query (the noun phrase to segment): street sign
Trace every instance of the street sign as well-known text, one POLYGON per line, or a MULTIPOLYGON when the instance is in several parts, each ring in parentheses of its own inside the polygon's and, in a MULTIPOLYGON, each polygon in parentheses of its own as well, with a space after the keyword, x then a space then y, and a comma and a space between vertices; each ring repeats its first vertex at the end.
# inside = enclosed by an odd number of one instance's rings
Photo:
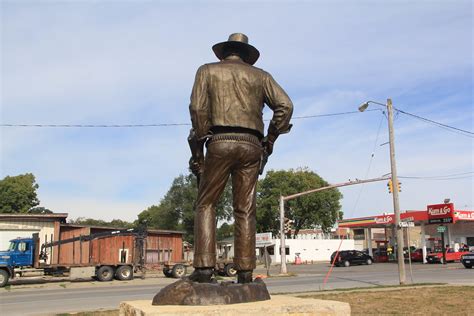
POLYGON ((438 233, 442 233, 446 232, 446 228, 448 227, 445 226, 439 226, 437 227, 437 231, 438 233))
POLYGON ((271 245, 273 244, 272 237, 272 233, 270 232, 266 233, 257 233, 256 236, 256 246, 257 248, 271 245))
POLYGON ((449 218, 438 218, 430 219, 428 220, 429 224, 437 224, 448 223, 452 223, 454 222, 452 217, 447 217, 449 218))
POLYGON ((410 227, 415 227, 415 226, 414 222, 407 221, 409 222, 402 222, 398 223, 401 225, 399 226, 403 228, 410 227))

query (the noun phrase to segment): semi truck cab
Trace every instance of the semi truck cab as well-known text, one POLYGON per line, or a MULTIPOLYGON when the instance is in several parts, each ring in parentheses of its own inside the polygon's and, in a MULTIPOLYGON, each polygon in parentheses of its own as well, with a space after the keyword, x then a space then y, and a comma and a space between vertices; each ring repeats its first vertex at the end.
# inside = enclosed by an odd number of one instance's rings
POLYGON ((33 238, 18 238, 10 241, 10 244, 7 250, 0 251, 0 287, 3 287, 7 283, 9 278, 14 276, 14 268, 33 267, 34 251, 34 243, 33 238))
POLYGON ((34 250, 34 244, 32 238, 19 238, 10 241, 10 245, 6 251, 0 251, 0 266, 22 267, 33 266, 34 250))

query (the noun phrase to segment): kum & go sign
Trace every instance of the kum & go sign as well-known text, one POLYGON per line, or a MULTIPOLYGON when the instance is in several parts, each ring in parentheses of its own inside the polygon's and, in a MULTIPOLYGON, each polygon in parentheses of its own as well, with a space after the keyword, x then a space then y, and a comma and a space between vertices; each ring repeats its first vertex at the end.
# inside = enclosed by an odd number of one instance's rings
POLYGON ((455 217, 457 220, 474 221, 474 211, 455 211, 454 213, 455 217))
POLYGON ((428 205, 427 207, 428 219, 430 224, 441 223, 453 223, 455 222, 454 211, 454 205, 453 203, 450 203, 446 204, 442 204, 428 205))
POLYGON ((378 224, 392 224, 394 221, 394 217, 393 219, 392 215, 386 215, 382 216, 379 216, 375 217, 375 222, 378 224))

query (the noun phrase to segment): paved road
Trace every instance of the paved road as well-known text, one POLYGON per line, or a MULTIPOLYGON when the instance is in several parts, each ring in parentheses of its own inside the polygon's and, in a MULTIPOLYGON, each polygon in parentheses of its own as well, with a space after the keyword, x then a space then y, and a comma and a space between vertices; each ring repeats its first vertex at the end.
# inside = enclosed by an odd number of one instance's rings
MULTIPOLYGON (((121 301, 129 300, 150 299, 163 287, 176 280, 161 278, 138 279, 128 282, 120 282, 116 281, 108 283, 90 282, 71 283, 67 282, 30 285, 13 285, 9 290, 5 289, 0 290, 0 314, 5 315, 46 315, 64 312, 105 309, 116 309, 121 301)), ((331 289, 361 287, 368 287, 380 285, 398 285, 398 270, 396 264, 376 264, 371 266, 357 266, 346 268, 335 268, 324 289, 331 289)), ((321 290, 324 278, 329 268, 327 264, 315 264, 313 265, 289 266, 289 271, 298 275, 291 277, 281 277, 269 278, 265 280, 269 290, 272 294, 301 292, 321 290)), ((459 263, 444 265, 425 265, 417 264, 413 265, 413 282, 418 283, 449 283, 474 285, 474 270, 465 269, 459 263)), ((279 267, 272 267, 271 274, 277 274, 279 267)), ((410 276, 408 272, 406 281, 410 282, 410 276)), ((264 270, 256 270, 258 274, 264 270)))

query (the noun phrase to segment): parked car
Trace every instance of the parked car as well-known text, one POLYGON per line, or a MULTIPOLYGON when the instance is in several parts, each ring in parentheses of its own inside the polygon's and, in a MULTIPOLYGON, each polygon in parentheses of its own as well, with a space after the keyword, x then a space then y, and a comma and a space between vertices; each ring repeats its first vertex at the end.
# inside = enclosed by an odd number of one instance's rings
POLYGON ((342 266, 349 267, 350 265, 363 264, 371 265, 374 261, 371 256, 361 251, 355 250, 345 250, 343 251, 339 251, 339 253, 335 252, 331 255, 331 264, 333 261, 336 266, 342 266), (334 261, 335 256, 336 260, 334 261), (337 258, 336 256, 337 253, 337 258))
POLYGON ((403 250, 404 258, 407 259, 408 259, 408 254, 409 252, 412 253, 416 250, 416 247, 412 246, 410 246, 410 251, 408 251, 408 247, 404 247, 403 250))
MULTIPOLYGON (((462 251, 455 252, 454 249, 448 249, 445 254, 446 259, 446 263, 447 262, 461 261, 461 257, 464 255, 469 254, 469 252, 460 252, 462 251)), ((428 263, 443 263, 443 256, 442 252, 438 252, 434 253, 431 253, 427 255, 427 259, 428 263)))
POLYGON ((470 253, 465 254, 461 257, 461 261, 465 268, 472 268, 474 265, 474 252, 470 252, 470 253))
MULTIPOLYGON (((414 262, 423 262, 423 251, 421 248, 417 248, 419 249, 416 249, 410 253, 411 261, 414 262)), ((431 251, 431 249, 429 248, 427 248, 427 253, 430 253, 431 251)), ((405 259, 408 259, 408 253, 405 257, 405 259)))

